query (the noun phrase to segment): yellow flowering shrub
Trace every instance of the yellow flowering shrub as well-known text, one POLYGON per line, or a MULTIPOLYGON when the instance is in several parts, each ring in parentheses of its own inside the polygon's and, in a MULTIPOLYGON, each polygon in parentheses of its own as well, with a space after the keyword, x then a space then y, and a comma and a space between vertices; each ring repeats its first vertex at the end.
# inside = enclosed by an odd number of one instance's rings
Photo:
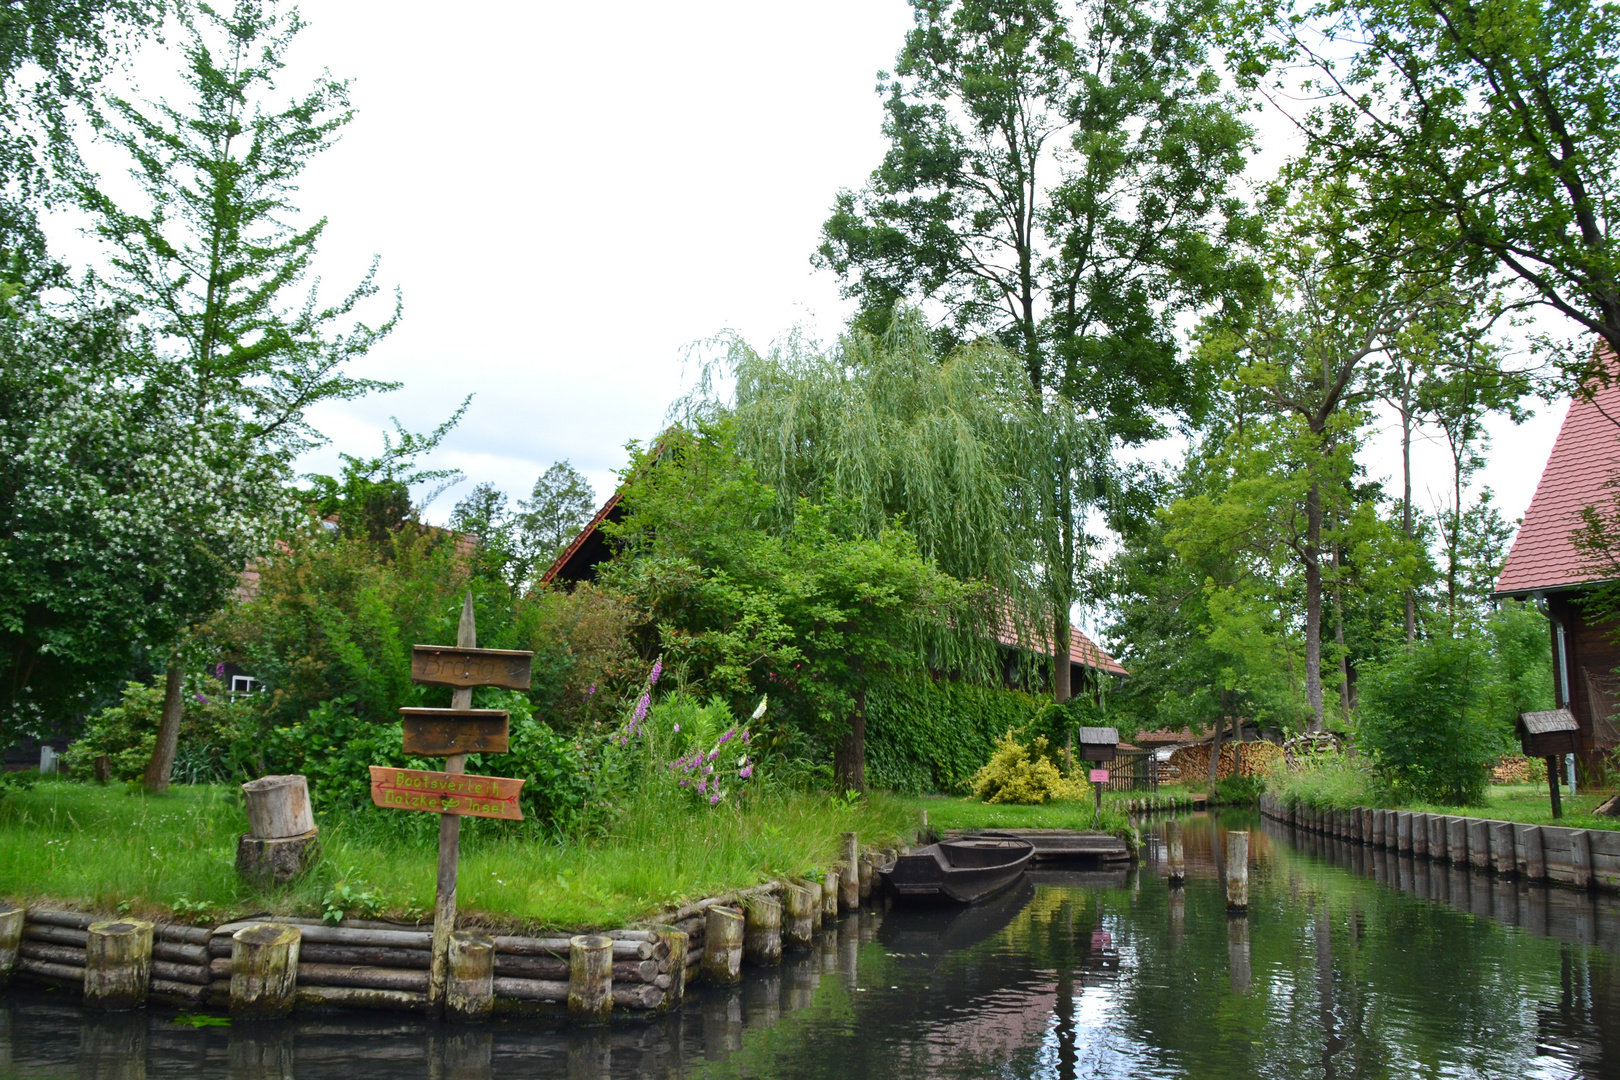
POLYGON ((1090 785, 1072 773, 1066 777, 1046 755, 1047 741, 1046 736, 1039 736, 1028 746, 1020 743, 1011 731, 1001 738, 988 762, 973 778, 973 794, 982 801, 993 804, 1039 804, 1050 801, 1083 801, 1091 797, 1090 785))

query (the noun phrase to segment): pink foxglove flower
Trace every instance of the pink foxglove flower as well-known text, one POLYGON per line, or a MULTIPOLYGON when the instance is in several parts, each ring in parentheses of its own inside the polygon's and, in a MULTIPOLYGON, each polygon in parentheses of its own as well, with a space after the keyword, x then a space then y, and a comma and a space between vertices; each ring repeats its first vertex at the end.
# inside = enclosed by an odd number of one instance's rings
POLYGON ((711 806, 718 804, 721 798, 720 794, 716 793, 717 794, 712 795, 709 801, 711 806))
POLYGON ((662 669, 662 660, 659 656, 650 672, 649 677, 649 685, 655 685, 660 677, 662 669))

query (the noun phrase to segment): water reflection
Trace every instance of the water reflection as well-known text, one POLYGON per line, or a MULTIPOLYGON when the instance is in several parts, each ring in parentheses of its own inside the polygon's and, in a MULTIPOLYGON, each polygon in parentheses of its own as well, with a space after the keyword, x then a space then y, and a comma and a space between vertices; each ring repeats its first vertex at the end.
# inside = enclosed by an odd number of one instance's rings
POLYGON ((579 1078, 764 1076, 789 1078, 1156 1077, 1603 1077, 1620 1073, 1620 898, 1524 884, 1232 817, 1230 824, 1251 831, 1250 907, 1247 916, 1228 917, 1222 885, 1225 830, 1211 817, 1195 817, 1184 829, 1185 885, 1169 886, 1164 845, 1149 831, 1140 867, 1104 872, 1036 870, 1016 890, 971 909, 871 912, 844 919, 806 949, 724 991, 694 988, 684 1010, 649 1022, 570 1032, 533 1018, 508 1018, 477 1028, 437 1027, 386 1014, 336 1014, 275 1023, 191 1028, 165 1012, 86 1017, 66 995, 22 989, 0 998, 0 1075, 57 1078, 229 1077, 238 1080, 579 1078))

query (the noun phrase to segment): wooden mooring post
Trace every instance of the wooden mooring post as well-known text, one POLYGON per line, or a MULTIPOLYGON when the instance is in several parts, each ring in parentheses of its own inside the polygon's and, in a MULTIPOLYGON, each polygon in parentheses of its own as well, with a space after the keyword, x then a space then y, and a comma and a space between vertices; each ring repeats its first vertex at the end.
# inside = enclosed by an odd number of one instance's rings
POLYGON ((1182 823, 1178 820, 1171 820, 1166 825, 1167 864, 1168 878, 1171 884, 1179 884, 1185 881, 1185 868, 1184 847, 1182 823))
POLYGON ((26 913, 25 906, 0 904, 0 986, 6 985, 14 973, 19 956, 21 939, 26 913))
POLYGON ((84 1001, 86 1008, 112 1011, 140 1008, 145 1005, 150 983, 154 925, 143 920, 127 919, 93 923, 88 927, 85 950, 84 1001))
POLYGON ((1228 912, 1245 912, 1248 906, 1248 867, 1249 833, 1245 831, 1230 831, 1226 838, 1226 874, 1227 906, 1228 912))

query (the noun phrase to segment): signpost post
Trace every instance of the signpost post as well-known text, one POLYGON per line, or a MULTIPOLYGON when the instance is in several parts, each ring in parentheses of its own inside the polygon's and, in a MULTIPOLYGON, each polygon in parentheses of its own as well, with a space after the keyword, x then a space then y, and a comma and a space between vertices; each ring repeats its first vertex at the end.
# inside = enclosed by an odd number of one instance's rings
POLYGON ((466 775, 465 756, 469 753, 505 753, 508 749, 508 714, 501 710, 472 710, 472 689, 483 686, 525 690, 530 686, 532 652, 477 649, 473 597, 469 590, 462 608, 455 647, 415 645, 412 660, 412 682, 453 687, 450 709, 402 708, 403 744, 408 754, 446 758, 444 772, 377 766, 370 766, 373 803, 379 807, 441 814, 435 908, 428 996, 430 1010, 441 1013, 445 1002, 450 937, 455 928, 460 822, 464 815, 521 821, 519 801, 523 780, 466 775))

